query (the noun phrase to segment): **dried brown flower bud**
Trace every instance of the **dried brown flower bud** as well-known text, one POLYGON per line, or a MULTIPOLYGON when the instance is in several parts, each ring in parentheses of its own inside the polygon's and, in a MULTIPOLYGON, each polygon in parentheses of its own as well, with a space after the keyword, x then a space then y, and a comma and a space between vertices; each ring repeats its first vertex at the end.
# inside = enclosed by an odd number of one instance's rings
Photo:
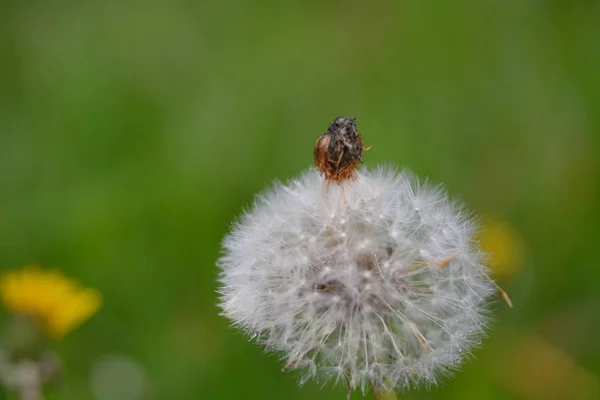
POLYGON ((363 151, 369 149, 364 147, 362 139, 356 128, 356 119, 343 117, 339 116, 329 126, 328 130, 317 140, 314 150, 314 163, 318 168, 322 174, 325 174, 325 179, 340 182, 349 179, 357 179, 355 169, 362 161, 362 157, 363 151))

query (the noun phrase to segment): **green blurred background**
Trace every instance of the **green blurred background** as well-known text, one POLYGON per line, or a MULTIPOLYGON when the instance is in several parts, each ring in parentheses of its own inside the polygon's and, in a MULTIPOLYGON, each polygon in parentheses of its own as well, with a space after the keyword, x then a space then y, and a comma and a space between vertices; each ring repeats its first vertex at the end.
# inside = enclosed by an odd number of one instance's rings
POLYGON ((34 262, 60 270, 103 293, 104 306, 96 316, 56 344, 66 371, 65 382, 51 398, 72 400, 199 399, 345 399, 345 389, 311 384, 298 389, 294 372, 281 373, 282 362, 254 345, 219 316, 215 306, 216 264, 221 240, 234 217, 272 180, 289 180, 311 165, 313 143, 337 115, 355 116, 366 144, 374 146, 364 160, 368 168, 384 162, 407 167, 440 183, 498 229, 488 247, 504 258, 496 263, 498 283, 512 295, 514 310, 497 301, 493 330, 473 360, 440 388, 403 393, 400 399, 597 399, 600 395, 600 255, 600 1, 306 1, 5 1, 0 2, 0 266, 3 270, 34 262))

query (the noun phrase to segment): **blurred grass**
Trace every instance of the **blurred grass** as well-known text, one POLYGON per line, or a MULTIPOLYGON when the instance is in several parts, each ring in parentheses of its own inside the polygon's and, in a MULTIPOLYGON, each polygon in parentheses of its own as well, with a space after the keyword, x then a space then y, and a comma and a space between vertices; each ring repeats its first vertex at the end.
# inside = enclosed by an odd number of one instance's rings
MULTIPOLYGON (((58 344, 67 368, 67 383, 54 395, 61 399, 92 399, 89 381, 93 361, 107 354, 125 354, 145 370, 148 399, 343 399, 343 388, 320 390, 315 383, 298 390, 293 373, 280 373, 281 363, 250 343, 217 314, 214 291, 219 242, 233 219, 258 191, 275 179, 288 180, 310 165, 313 143, 336 115, 356 116, 365 142, 374 147, 366 156, 367 167, 386 162, 408 167, 444 185, 479 214, 508 221, 520 236, 525 255, 517 273, 500 283, 510 293, 516 308, 509 311, 499 303, 495 328, 476 358, 440 389, 401 394, 404 399, 494 399, 535 397, 505 381, 504 371, 516 368, 509 356, 532 331, 566 352, 599 383, 600 349, 595 339, 600 334, 598 249, 600 214, 600 4, 594 1, 416 2, 307 1, 213 2, 160 1, 22 2, 11 0, 0 3, 0 267, 7 268, 33 262, 56 267, 103 292, 106 305, 98 315, 58 344)), ((569 392, 572 399, 589 397, 569 392)))

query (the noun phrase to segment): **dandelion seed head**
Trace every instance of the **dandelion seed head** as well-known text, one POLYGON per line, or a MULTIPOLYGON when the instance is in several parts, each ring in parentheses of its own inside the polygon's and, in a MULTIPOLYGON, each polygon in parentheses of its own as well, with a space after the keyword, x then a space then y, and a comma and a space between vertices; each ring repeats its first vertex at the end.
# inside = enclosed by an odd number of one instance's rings
POLYGON ((357 180, 340 184, 325 181, 316 171, 310 171, 285 185, 280 184, 260 195, 252 208, 241 217, 223 243, 223 254, 218 263, 221 270, 220 305, 225 316, 268 349, 281 353, 288 369, 303 370, 300 380, 334 381, 366 390, 372 387, 387 389, 437 384, 440 378, 457 367, 484 335, 489 299, 495 288, 482 263, 482 253, 474 240, 475 226, 458 204, 450 200, 441 189, 419 181, 408 172, 397 173, 390 169, 361 170, 357 180))

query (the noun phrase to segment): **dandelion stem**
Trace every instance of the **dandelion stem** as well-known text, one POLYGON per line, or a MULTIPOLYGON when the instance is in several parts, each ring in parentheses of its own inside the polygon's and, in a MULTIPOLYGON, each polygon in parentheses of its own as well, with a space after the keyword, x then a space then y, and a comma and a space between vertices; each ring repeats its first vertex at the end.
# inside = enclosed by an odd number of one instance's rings
POLYGON ((374 388, 373 391, 374 399, 377 400, 397 400, 397 396, 395 391, 393 390, 388 391, 384 389, 380 389, 374 388))

